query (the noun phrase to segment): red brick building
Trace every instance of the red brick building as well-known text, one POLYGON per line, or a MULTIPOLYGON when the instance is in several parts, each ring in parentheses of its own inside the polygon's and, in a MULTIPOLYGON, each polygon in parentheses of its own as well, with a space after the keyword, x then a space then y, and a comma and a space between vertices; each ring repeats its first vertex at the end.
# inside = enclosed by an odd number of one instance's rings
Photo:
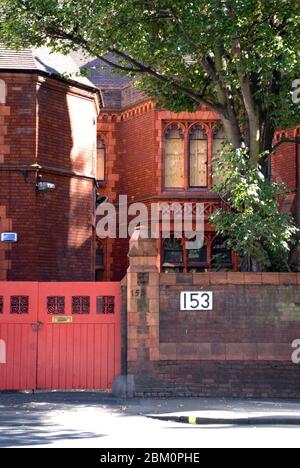
POLYGON ((74 72, 79 69, 71 59, 49 54, 45 49, 27 50, 17 53, 0 49, 0 85, 1 89, 0 120, 0 232, 12 231, 18 234, 18 242, 12 245, 0 243, 0 279, 17 281, 94 280, 94 247, 95 165, 96 128, 100 105, 100 94, 92 83, 85 79, 66 80, 61 76, 62 71, 74 72), (55 184, 55 191, 37 191, 36 184, 43 181, 55 184))
MULTIPOLYGON (((208 221, 208 217, 220 202, 218 195, 211 191, 213 176, 212 159, 218 152, 224 138, 218 116, 204 107, 197 112, 176 114, 156 109, 154 103, 135 89, 129 79, 117 75, 107 66, 95 60, 75 54, 67 58, 39 49, 16 53, 0 50, 0 232, 10 231, 18 233, 18 242, 12 245, 0 243, 0 280, 78 281, 103 280, 119 280, 124 277, 127 267, 128 240, 111 240, 97 241, 95 233, 95 187, 97 179, 101 195, 105 195, 118 209, 118 195, 123 194, 128 196, 129 203, 142 202, 148 204, 162 202, 166 203, 203 202, 205 206, 205 246, 199 251, 187 251, 184 241, 161 238, 158 242, 160 271, 201 272, 216 270, 234 270, 238 268, 238 260, 234 254, 226 251, 208 221), (36 189, 36 183, 45 181, 55 184, 55 190, 40 191, 36 189), (73 74, 83 67, 91 69, 89 79, 79 78, 73 74), (65 79, 66 68, 73 73, 71 78, 65 79)), ((297 148, 286 144, 274 158, 273 173, 287 182, 291 190, 290 197, 292 202, 297 185, 296 175, 299 171, 297 148)))

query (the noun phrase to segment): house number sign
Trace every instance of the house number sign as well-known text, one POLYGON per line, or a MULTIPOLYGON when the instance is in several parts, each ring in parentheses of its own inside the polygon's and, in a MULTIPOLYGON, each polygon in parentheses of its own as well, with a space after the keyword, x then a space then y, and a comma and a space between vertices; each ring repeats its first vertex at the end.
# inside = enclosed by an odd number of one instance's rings
POLYGON ((213 292, 203 292, 205 291, 198 292, 192 291, 194 292, 181 292, 180 301, 180 305, 181 311, 205 311, 205 310, 209 311, 213 310, 213 292))

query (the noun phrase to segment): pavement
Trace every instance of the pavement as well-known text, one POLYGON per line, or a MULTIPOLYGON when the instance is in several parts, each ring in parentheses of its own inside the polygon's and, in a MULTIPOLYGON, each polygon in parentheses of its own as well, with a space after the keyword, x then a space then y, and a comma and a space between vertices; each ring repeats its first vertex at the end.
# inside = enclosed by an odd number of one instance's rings
POLYGON ((57 392, 41 393, 0 393, 0 447, 158 447, 171 447, 226 446, 260 446, 268 441, 267 446, 299 446, 300 422, 300 400, 293 401, 269 400, 243 400, 194 398, 184 399, 117 399, 106 393, 72 392, 57 392))

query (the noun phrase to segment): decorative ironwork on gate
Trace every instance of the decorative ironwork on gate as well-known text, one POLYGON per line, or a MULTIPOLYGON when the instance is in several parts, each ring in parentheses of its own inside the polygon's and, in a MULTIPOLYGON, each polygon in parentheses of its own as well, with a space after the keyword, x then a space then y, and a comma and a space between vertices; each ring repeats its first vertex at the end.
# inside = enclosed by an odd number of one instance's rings
POLYGON ((72 296, 72 314, 76 314, 87 315, 90 313, 90 296, 72 296))
POLYGON ((13 314, 28 314, 29 312, 29 296, 11 296, 10 307, 10 313, 13 314))
POLYGON ((97 314, 114 314, 115 312, 115 297, 113 296, 98 296, 97 299, 97 314))
POLYGON ((65 297, 63 296, 48 296, 47 299, 47 313, 50 315, 61 315, 65 314, 65 297))

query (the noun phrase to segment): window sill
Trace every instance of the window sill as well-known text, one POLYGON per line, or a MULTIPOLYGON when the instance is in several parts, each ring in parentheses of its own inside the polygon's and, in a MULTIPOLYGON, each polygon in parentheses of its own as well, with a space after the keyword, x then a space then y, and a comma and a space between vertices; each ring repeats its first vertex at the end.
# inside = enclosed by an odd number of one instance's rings
POLYGON ((214 192, 209 189, 194 189, 192 190, 187 191, 169 190, 165 190, 161 192, 160 197, 165 199, 170 198, 188 199, 189 198, 202 199, 206 199, 208 198, 214 200, 220 200, 220 197, 218 193, 214 192))

